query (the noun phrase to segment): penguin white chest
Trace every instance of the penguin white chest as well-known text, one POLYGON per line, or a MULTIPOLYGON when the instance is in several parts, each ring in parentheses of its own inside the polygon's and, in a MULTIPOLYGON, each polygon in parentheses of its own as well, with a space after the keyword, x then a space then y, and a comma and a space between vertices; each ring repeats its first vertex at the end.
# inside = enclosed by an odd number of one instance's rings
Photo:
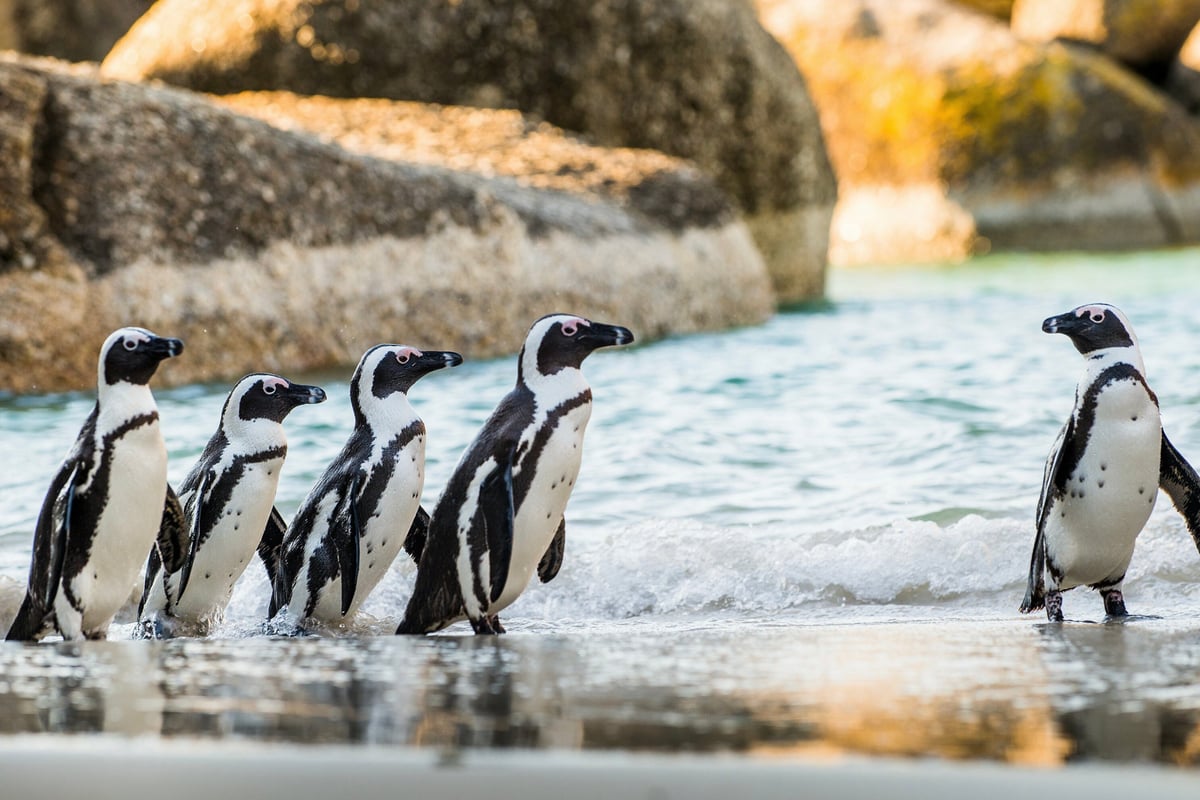
MULTIPOLYGON (((228 603, 234 585, 254 555, 272 508, 284 459, 280 457, 264 461, 247 463, 223 509, 205 508, 200 512, 220 514, 204 543, 197 549, 185 593, 176 602, 172 611, 175 616, 196 621, 208 621, 219 617, 228 603)), ((177 574, 172 579, 174 590, 181 575, 177 574)))
POLYGON ((1054 565, 1065 574, 1060 588, 1099 583, 1123 576, 1133 555, 1134 543, 1153 510, 1159 482, 1162 426, 1158 409, 1142 383, 1134 381, 1119 381, 1107 387, 1097 396, 1094 419, 1077 465, 1068 478, 1064 494, 1049 511, 1046 527, 1047 551, 1054 565))
POLYGON ((528 489, 516 511, 513 548, 508 577, 499 600, 492 607, 493 613, 513 603, 529 583, 560 525, 581 466, 584 435, 591 411, 591 403, 584 403, 558 419, 540 452, 530 452, 520 463, 520 470, 514 470, 514 483, 527 470, 534 471, 528 489))
POLYGON ((112 445, 107 500, 98 518, 87 563, 81 573, 73 579, 71 590, 83 607, 82 628, 84 632, 103 629, 129 598, 147 554, 155 541, 161 521, 166 490, 167 453, 159 425, 156 421, 132 429, 112 445))

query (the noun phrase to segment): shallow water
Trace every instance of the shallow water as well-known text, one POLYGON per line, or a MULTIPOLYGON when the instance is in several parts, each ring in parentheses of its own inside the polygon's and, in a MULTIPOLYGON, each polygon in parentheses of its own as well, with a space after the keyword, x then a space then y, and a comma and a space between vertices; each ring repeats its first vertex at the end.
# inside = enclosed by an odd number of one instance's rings
MULTIPOLYGON (((108 644, 0 646, 0 724, 5 732, 64 731, 446 746, 802 751, 820 747, 856 752, 1047 762, 1076 758, 1194 763, 1199 759, 1200 556, 1164 497, 1139 542, 1125 589, 1130 610, 1163 617, 1123 626, 1067 625, 1058 630, 1018 616, 1043 459, 1070 406, 1082 361, 1066 339, 1040 333, 1042 318, 1099 299, 1121 305, 1135 324, 1169 435, 1182 452, 1200 462, 1200 370, 1197 250, 1108 257, 1004 257, 953 268, 836 272, 827 305, 782 314, 763 327, 598 353, 585 364, 596 398, 580 479, 568 509, 568 559, 554 583, 532 587, 504 617, 511 635, 496 643, 446 636, 424 641, 387 638, 407 598, 413 568, 400 562, 368 602, 360 625, 338 638, 268 639, 259 634, 267 593, 262 569, 252 564, 236 590, 227 622, 210 641, 128 643, 129 624, 113 626, 108 644)), ((10 468, 0 473, 0 621, 8 618, 26 572, 31 529, 46 485, 93 401, 83 394, 0 399, 0 442, 10 468)), ((430 428, 425 506, 431 507, 457 456, 516 375, 508 358, 432 374, 409 394, 430 428)), ((322 383, 331 401, 297 410, 287 421, 290 446, 277 504, 288 517, 350 431, 345 376, 289 376, 322 383)), ((211 433, 228 386, 195 386, 157 392, 177 484, 211 433)), ((1078 590, 1065 599, 1068 617, 1099 620, 1099 598, 1078 590)), ((442 346, 399 329, 380 336, 430 348, 442 346)))

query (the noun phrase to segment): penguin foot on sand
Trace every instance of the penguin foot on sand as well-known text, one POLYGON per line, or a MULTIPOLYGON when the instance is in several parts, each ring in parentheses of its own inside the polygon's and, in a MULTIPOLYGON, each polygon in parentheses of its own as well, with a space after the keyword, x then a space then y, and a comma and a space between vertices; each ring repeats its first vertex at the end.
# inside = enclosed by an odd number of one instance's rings
POLYGON ((1114 589, 1100 591, 1103 600, 1106 616, 1110 618, 1126 617, 1128 614, 1123 598, 1123 594, 1120 590, 1114 589))
POLYGON ((500 621, 498 615, 482 616, 478 620, 472 619, 470 621, 476 635, 495 635, 507 633, 500 621))
POLYGON ((1049 622, 1063 622, 1062 601, 1063 603, 1062 592, 1057 590, 1051 590, 1046 592, 1045 605, 1046 614, 1049 622))

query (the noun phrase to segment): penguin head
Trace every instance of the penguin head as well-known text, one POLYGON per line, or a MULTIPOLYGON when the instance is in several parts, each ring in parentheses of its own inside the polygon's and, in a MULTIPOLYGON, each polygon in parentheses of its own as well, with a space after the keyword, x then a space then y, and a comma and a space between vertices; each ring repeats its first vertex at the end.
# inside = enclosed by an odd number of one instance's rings
POLYGON ((243 424, 259 420, 281 423, 291 411, 299 405, 321 403, 326 399, 326 393, 319 387, 294 383, 275 375, 267 373, 256 373, 242 377, 230 392, 223 411, 223 422, 227 430, 239 427, 243 424))
POLYGON ((121 382, 139 385, 147 385, 162 360, 179 355, 183 350, 183 343, 180 339, 160 337, 145 329, 136 327, 126 327, 115 331, 108 337, 101 348, 98 371, 102 385, 111 386, 121 382))
POLYGON ((634 342, 634 337, 630 330, 624 327, 591 321, 581 317, 567 314, 553 314, 542 317, 531 326, 519 359, 520 380, 524 381, 532 375, 550 376, 565 369, 578 369, 586 357, 595 350, 603 347, 624 345, 634 342))
POLYGON ((411 346, 394 344, 380 344, 370 349, 362 356, 351 380, 351 400, 357 418, 361 419, 364 407, 375 401, 381 401, 396 393, 406 394, 415 382, 428 373, 447 367, 453 367, 463 363, 463 357, 456 352, 444 351, 423 351, 411 346))
POLYGON ((1137 347, 1137 341, 1130 323, 1123 313, 1115 307, 1107 304, 1090 304, 1078 307, 1068 312, 1046 319, 1042 326, 1043 331, 1049 333, 1060 333, 1069 337, 1078 351, 1085 355, 1103 349, 1137 347))

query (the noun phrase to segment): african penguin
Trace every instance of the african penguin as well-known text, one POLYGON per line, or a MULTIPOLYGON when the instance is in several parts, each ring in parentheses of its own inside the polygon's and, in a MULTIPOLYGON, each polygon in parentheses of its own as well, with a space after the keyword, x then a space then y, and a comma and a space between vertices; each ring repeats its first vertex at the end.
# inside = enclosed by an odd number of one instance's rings
POLYGON ((171 540, 163 545, 169 551, 178 536, 179 503, 167 484, 167 453, 160 427, 157 406, 148 384, 161 361, 183 352, 182 340, 160 337, 142 328, 128 327, 111 333, 99 353, 97 402, 49 488, 36 523, 29 583, 25 598, 6 638, 10 640, 38 640, 57 629, 65 640, 104 639, 113 616, 122 608, 136 583, 143 559, 162 529, 171 540))
POLYGON ((423 546, 428 516, 419 504, 424 481, 426 428, 406 397, 415 382, 432 371, 461 364, 464 359, 455 352, 423 351, 403 345, 381 344, 364 353, 350 381, 350 395, 354 418, 354 432, 299 508, 285 538, 275 568, 269 617, 286 607, 294 621, 314 620, 328 624, 340 624, 356 611, 386 573, 402 546, 417 559, 423 546))
POLYGON ((156 545, 150 552, 139 616, 139 631, 142 636, 204 635, 223 619, 234 585, 264 539, 269 542, 282 539, 282 519, 273 504, 288 445, 282 423, 296 406, 323 402, 327 398, 322 388, 294 383, 276 375, 262 373, 245 376, 233 387, 224 404, 218 428, 180 487, 179 496, 183 508, 187 535, 181 563, 164 565, 164 555, 156 545))
POLYGON ((1026 594, 1020 609, 1025 614, 1044 607, 1049 621, 1062 621, 1062 592, 1084 584, 1100 591, 1108 618, 1127 617, 1121 586, 1134 551, 1134 542, 1151 514, 1160 485, 1171 497, 1200 549, 1200 479, 1163 433, 1157 398, 1145 380, 1143 360, 1131 326, 1123 313, 1111 305, 1093 304, 1044 320, 1043 331, 1067 335, 1085 359, 1085 370, 1077 388, 1074 410, 1057 437, 1046 464, 1036 520, 1036 530, 1026 594))
POLYGON ((503 399, 459 461, 431 516, 426 544, 419 562, 415 588, 396 634, 418 634, 436 631, 466 617, 478 635, 504 632, 497 615, 523 592, 535 571, 547 583, 559 570, 565 545, 564 512, 580 467, 584 434, 591 412, 592 392, 580 369, 583 361, 594 349, 631 343, 634 337, 628 329, 557 313, 540 319, 532 325, 520 354, 516 387, 503 399))

